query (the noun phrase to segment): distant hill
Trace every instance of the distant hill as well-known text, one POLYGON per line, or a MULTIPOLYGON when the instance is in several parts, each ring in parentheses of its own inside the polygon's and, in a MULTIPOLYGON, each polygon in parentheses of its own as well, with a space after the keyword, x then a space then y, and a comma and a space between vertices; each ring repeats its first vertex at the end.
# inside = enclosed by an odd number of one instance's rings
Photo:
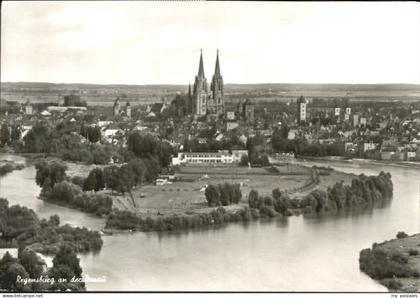
MULTIPOLYGON (((72 94, 78 94, 90 104, 101 105, 110 105, 117 97, 135 103, 150 103, 164 100, 170 101, 177 92, 186 93, 189 85, 153 84, 144 85, 100 84, 89 84, 75 83, 71 84, 40 82, 3 82, 1 86, 1 98, 5 100, 22 102, 28 99, 35 102, 56 102, 62 100, 63 95, 72 94)), ((302 84, 267 83, 263 84, 225 84, 225 95, 227 100, 239 100, 243 98, 250 98, 256 100, 289 100, 301 95, 309 97, 332 98, 348 98, 358 100, 420 100, 420 84, 302 84)))
MULTIPOLYGON (((231 83, 227 83, 225 86, 225 90, 240 90, 265 90, 270 89, 274 91, 314 90, 333 91, 393 91, 391 90, 415 91, 420 92, 420 84, 307 84, 275 83, 243 84, 231 83)), ((140 90, 187 90, 189 85, 161 84, 129 85, 121 84, 97 84, 75 83, 59 83, 37 82, 1 82, 1 89, 18 88, 28 88, 45 89, 49 88, 68 89, 113 89, 140 90)))

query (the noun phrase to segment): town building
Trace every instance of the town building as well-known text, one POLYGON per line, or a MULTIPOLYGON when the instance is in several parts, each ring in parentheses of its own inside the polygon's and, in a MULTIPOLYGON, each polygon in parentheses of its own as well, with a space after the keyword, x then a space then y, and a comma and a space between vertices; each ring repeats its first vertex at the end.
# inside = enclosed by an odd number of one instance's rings
POLYGON ((73 106, 85 106, 87 105, 86 101, 82 100, 81 100, 80 96, 72 94, 73 95, 68 95, 64 96, 64 106, 68 107, 73 106))
POLYGON ((226 124, 226 130, 229 131, 234 129, 238 127, 239 125, 240 124, 236 121, 227 121, 226 124))
POLYGON ((248 155, 247 150, 232 150, 232 154, 225 150, 221 150, 217 152, 179 152, 177 156, 172 158, 172 165, 193 164, 229 164, 236 163, 240 162, 242 155, 248 155))
POLYGON ((114 117, 118 116, 120 115, 120 111, 121 107, 120 104, 120 100, 118 96, 114 103, 113 108, 113 113, 114 117))
POLYGON ((370 150, 374 150, 378 147, 378 143, 375 143, 372 142, 368 143, 364 143, 363 146, 363 152, 370 151, 370 150))
POLYGON ((305 122, 306 122, 307 118, 307 102, 302 95, 297 101, 297 119, 298 123, 305 122))
POLYGON ((121 107, 121 105, 119 97, 118 96, 114 103, 113 108, 113 116, 115 117, 123 115, 129 118, 131 118, 131 106, 129 101, 127 101, 125 106, 123 110, 121 107))
POLYGON ((359 116, 358 114, 354 114, 353 117, 353 127, 355 127, 359 126, 359 116))
POLYGON ((233 111, 227 111, 226 113, 226 117, 228 121, 231 120, 235 120, 235 112, 233 111))
POLYGON ((125 109, 125 113, 128 118, 131 118, 131 106, 129 101, 127 101, 125 109))
POLYGON ((243 113, 245 121, 249 124, 250 124, 254 123, 255 119, 255 111, 254 104, 250 101, 252 100, 247 99, 243 105, 243 113))
POLYGON ((32 115, 33 113, 33 106, 29 99, 28 99, 25 104, 24 107, 26 116, 27 115, 32 115))

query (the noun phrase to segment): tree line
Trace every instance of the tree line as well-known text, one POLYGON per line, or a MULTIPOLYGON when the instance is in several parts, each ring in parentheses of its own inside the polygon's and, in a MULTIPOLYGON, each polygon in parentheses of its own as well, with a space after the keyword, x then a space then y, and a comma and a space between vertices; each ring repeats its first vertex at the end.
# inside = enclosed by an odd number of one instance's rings
POLYGON ((362 174, 352 180, 351 185, 346 185, 342 182, 338 182, 326 190, 316 189, 312 191, 301 200, 290 198, 286 192, 281 191, 277 188, 272 191, 272 196, 260 196, 256 190, 251 190, 248 196, 248 203, 250 208, 257 209, 263 216, 274 217, 279 215, 288 216, 293 215, 292 210, 297 210, 306 214, 311 213, 320 213, 367 206, 372 206, 379 203, 385 203, 392 197, 393 191, 393 184, 389 173, 382 172, 376 176, 367 176, 362 174))
POLYGON ((205 192, 205 196, 209 207, 226 206, 239 203, 242 197, 242 194, 240 189, 240 185, 236 183, 234 184, 226 183, 215 185, 210 184, 206 187, 205 192))
POLYGON ((67 167, 61 163, 55 162, 48 163, 45 161, 40 161, 35 165, 36 171, 35 182, 42 187, 40 198, 44 200, 55 202, 61 204, 68 205, 86 212, 92 213, 100 216, 108 214, 111 212, 113 204, 112 198, 109 195, 83 192, 86 188, 85 183, 87 179, 82 182, 84 188, 76 183, 66 175, 67 167))
POLYGON ((129 230, 134 230, 147 232, 150 231, 168 231, 189 230, 214 225, 219 225, 231 222, 250 221, 259 217, 255 210, 251 210, 246 206, 238 210, 231 212, 227 212, 225 208, 221 207, 216 208, 208 213, 197 213, 186 215, 176 215, 152 217, 143 217, 129 211, 124 211, 114 210, 107 219, 106 228, 112 229, 129 230))
POLYGON ((7 123, 3 123, 0 128, 0 146, 12 145, 16 143, 20 139, 21 135, 21 131, 19 126, 17 125, 7 125, 7 123))

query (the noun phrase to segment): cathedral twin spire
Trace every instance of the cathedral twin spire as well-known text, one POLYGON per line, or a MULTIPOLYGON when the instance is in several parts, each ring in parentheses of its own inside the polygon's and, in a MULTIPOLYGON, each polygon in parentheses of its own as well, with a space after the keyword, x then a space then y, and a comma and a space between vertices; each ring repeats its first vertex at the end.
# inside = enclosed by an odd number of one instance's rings
MULTIPOLYGON (((198 77, 203 78, 205 78, 204 67, 203 62, 203 58, 202 49, 200 49, 200 59, 199 64, 198 77)), ((215 67, 215 71, 214 75, 219 76, 221 76, 219 58, 219 50, 217 50, 216 62, 215 67)))
POLYGON ((200 50, 200 58, 199 63, 198 74, 196 75, 192 94, 191 93, 191 89, 189 89, 189 97, 191 101, 192 112, 197 115, 216 114, 224 114, 223 79, 221 75, 219 57, 219 52, 217 49, 217 53, 215 67, 215 71, 211 81, 210 90, 209 90, 205 76, 204 70, 203 55, 202 50, 200 50))

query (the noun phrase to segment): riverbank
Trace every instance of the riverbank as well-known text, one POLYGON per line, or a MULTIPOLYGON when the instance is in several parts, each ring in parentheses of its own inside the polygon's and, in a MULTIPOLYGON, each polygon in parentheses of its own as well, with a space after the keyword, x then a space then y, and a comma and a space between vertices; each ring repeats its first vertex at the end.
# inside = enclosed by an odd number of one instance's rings
POLYGON ((378 244, 374 243, 371 249, 365 249, 361 251, 359 261, 360 269, 373 279, 377 280, 391 291, 406 292, 420 292, 420 234, 416 234, 409 236, 402 232, 397 234, 397 238, 378 244))
POLYGON ((382 165, 401 166, 405 167, 409 167, 420 168, 420 162, 412 161, 403 161, 381 160, 366 159, 358 158, 351 158, 339 156, 326 156, 322 157, 306 156, 299 156, 298 160, 305 161, 305 160, 316 161, 325 161, 329 162, 333 161, 352 162, 362 163, 366 163, 382 165))
POLYGON ((5 160, 0 160, 0 177, 12 172, 15 170, 20 170, 24 168, 26 166, 22 163, 18 163, 13 161, 5 160))

